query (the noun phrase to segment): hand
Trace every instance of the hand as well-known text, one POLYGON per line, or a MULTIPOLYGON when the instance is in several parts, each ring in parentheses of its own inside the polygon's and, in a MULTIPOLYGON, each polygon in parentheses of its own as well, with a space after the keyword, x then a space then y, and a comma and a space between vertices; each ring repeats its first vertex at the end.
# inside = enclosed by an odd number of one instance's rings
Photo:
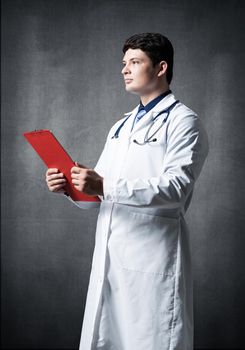
POLYGON ((71 170, 71 174, 72 182, 74 186, 78 191, 83 192, 88 195, 94 196, 99 195, 103 195, 103 178, 92 169, 90 169, 81 165, 76 162, 74 167, 71 170))
POLYGON ((46 180, 48 188, 51 192, 60 193, 64 193, 65 191, 64 187, 65 187, 67 181, 64 176, 64 174, 59 172, 58 169, 52 168, 51 168, 47 170, 46 175, 46 180))

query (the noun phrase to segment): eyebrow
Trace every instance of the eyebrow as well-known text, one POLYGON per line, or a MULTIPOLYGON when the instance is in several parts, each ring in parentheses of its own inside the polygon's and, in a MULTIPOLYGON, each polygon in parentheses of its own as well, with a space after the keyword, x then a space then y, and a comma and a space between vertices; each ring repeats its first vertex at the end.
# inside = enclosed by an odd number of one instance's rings
MULTIPOLYGON (((133 57, 134 58, 130 58, 129 61, 135 60, 139 60, 142 61, 142 59, 141 58, 133 57)), ((123 59, 122 63, 126 63, 125 59, 124 61, 123 59)))

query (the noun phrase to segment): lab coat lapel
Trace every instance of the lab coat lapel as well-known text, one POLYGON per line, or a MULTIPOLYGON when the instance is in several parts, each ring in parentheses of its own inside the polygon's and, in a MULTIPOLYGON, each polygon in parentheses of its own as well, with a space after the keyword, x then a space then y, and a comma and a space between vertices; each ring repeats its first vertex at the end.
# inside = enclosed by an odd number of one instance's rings
POLYGON ((126 118, 127 117, 130 116, 127 122, 125 123, 124 132, 125 135, 130 136, 132 128, 133 123, 136 115, 138 111, 139 105, 137 105, 132 111, 124 114, 126 118))
POLYGON ((147 125, 152 121, 153 117, 153 115, 152 110, 150 111, 143 116, 134 126, 133 130, 131 130, 130 136, 134 135, 138 131, 147 125))
POLYGON ((172 105, 176 100, 173 94, 172 93, 168 95, 155 106, 152 110, 152 114, 153 118, 162 111, 166 109, 172 105))

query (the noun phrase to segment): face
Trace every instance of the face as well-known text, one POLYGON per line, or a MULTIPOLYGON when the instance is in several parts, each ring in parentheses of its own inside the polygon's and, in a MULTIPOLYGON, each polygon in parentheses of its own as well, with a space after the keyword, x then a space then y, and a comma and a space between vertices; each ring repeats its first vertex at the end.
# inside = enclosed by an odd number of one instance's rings
POLYGON ((126 90, 130 92, 134 93, 140 96, 151 94, 157 87, 159 82, 159 78, 158 74, 159 70, 159 66, 157 64, 154 68, 151 59, 140 49, 128 49, 125 54, 123 58, 123 66, 122 73, 124 77, 125 85, 126 90))

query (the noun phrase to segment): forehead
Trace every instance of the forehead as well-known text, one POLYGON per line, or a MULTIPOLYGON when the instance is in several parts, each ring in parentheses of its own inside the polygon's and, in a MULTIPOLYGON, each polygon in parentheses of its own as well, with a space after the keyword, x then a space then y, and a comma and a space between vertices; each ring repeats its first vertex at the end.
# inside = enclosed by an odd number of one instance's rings
POLYGON ((150 60, 148 56, 147 56, 145 52, 140 49, 128 49, 125 53, 123 59, 123 61, 128 61, 128 60, 137 58, 143 60, 150 60))

